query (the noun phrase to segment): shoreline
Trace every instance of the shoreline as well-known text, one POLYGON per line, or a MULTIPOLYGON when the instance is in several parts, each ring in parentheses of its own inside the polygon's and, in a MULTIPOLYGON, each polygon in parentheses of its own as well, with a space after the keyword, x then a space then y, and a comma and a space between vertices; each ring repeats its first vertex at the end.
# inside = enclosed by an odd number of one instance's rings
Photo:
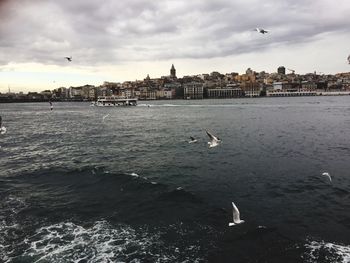
MULTIPOLYGON (((232 99, 240 99, 263 98, 267 98, 274 97, 272 98, 281 97, 283 98, 288 97, 301 97, 334 96, 350 96, 350 91, 323 92, 315 92, 312 94, 297 94, 293 92, 275 92, 269 93, 264 96, 253 96, 231 97, 225 97, 219 98, 217 97, 213 98, 191 99, 180 98, 176 99, 163 99, 165 98, 157 99, 138 99, 138 101, 165 101, 194 100, 198 101, 199 100, 204 100, 217 99, 221 100, 232 99)), ((92 102, 96 100, 82 100, 66 99, 62 100, 58 99, 45 99, 35 100, 11 99, 9 100, 0 100, 0 104, 13 103, 27 103, 50 102, 92 102)))

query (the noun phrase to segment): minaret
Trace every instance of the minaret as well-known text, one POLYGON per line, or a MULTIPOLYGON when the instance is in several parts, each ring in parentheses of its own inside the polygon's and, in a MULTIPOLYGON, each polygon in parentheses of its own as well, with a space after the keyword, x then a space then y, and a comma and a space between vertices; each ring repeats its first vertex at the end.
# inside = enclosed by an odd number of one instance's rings
POLYGON ((176 70, 173 64, 172 65, 172 66, 170 70, 170 77, 172 78, 176 78, 176 70))

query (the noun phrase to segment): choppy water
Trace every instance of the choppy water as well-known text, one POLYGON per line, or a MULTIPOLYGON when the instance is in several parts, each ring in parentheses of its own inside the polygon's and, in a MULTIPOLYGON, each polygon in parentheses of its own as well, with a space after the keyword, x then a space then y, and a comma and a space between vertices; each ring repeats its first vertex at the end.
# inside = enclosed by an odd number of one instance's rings
POLYGON ((350 262, 350 114, 350 97, 307 97, 303 98, 270 98, 223 100, 140 102, 138 107, 122 108, 90 108, 88 103, 55 103, 52 113, 48 103, 26 104, 0 104, 0 110, 7 133, 0 137, 0 262, 130 262, 350 262), (232 217, 231 201, 239 207, 244 224, 229 228, 232 217), (219 136, 223 142, 219 147, 208 149, 205 128, 219 136), (187 144, 190 135, 200 140, 195 144, 187 144), (321 174, 328 171, 332 177, 332 183, 321 174))

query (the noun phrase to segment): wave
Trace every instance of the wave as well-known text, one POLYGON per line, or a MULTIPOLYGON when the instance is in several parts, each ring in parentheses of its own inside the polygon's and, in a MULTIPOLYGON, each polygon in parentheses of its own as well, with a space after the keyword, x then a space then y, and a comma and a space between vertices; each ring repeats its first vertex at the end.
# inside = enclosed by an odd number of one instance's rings
MULTIPOLYGON (((88 227, 76 224, 72 222, 63 222, 43 227, 37 230, 35 234, 24 240, 28 247, 18 259, 24 258, 36 262, 134 262, 177 262, 181 256, 181 251, 175 247, 167 247, 162 241, 159 232, 155 233, 150 233, 145 229, 142 228, 136 229, 126 225, 119 225, 113 226, 105 220, 101 220, 88 227)), ((188 260, 192 262, 200 260, 195 256, 188 260)), ((190 248, 193 250, 194 245, 190 248)))
MULTIPOLYGON (((26 218, 26 214, 20 212, 25 209, 31 209, 31 201, 11 195, 1 203, 0 226, 0 254, 1 262, 78 262, 191 262, 201 262, 205 254, 198 240, 188 240, 189 229, 196 232, 200 231, 178 222, 163 226, 151 227, 148 223, 134 226, 116 221, 112 224, 110 220, 101 219, 92 221, 87 218, 83 225, 77 221, 61 221, 57 223, 51 222, 53 218, 41 218, 32 217, 26 218), (168 240, 168 231, 177 236, 175 240, 168 240)), ((196 225, 208 233, 210 229, 204 226, 196 225)))
POLYGON ((310 241, 305 245, 306 251, 304 256, 305 262, 314 263, 319 262, 332 263, 336 262, 343 263, 350 263, 350 246, 343 245, 322 241, 310 241))
POLYGON ((120 173, 107 170, 102 167, 90 167, 79 169, 47 169, 7 178, 3 185, 7 191, 0 194, 3 201, 0 205, 0 258, 6 262, 21 261, 40 262, 112 262, 118 261, 131 262, 195 262, 203 258, 212 248, 216 231, 211 223, 222 217, 198 196, 177 186, 154 182, 151 176, 144 176, 141 171, 120 173))

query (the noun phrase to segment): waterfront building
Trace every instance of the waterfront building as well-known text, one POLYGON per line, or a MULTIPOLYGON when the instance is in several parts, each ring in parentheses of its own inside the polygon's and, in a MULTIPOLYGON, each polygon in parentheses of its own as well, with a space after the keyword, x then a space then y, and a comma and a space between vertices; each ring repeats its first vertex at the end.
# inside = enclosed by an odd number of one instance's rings
POLYGON ((56 93, 56 97, 63 99, 67 99, 69 96, 69 89, 68 89, 64 87, 59 87, 61 88, 58 88, 56 93))
POLYGON ((246 97, 259 97, 261 92, 259 88, 259 90, 253 89, 249 89, 251 90, 246 90, 244 93, 246 97))
POLYGON ((266 92, 266 96, 271 97, 287 97, 304 96, 316 96, 317 94, 317 92, 315 91, 292 91, 274 90, 269 90, 266 92))
POLYGON ((140 91, 138 99, 139 98, 141 100, 154 100, 158 97, 157 96, 156 90, 151 89, 148 87, 141 87, 139 93, 140 91))
POLYGON ((255 82, 242 82, 240 85, 240 86, 244 93, 246 97, 255 97, 260 96, 261 88, 261 86, 262 84, 255 82))
POLYGON ((174 97, 175 93, 175 89, 171 90, 164 90, 164 98, 167 99, 172 99, 174 97))
MULTIPOLYGON (((273 90, 276 91, 281 91, 294 92, 302 90, 302 86, 300 82, 274 82, 273 85, 273 90)), ((305 86, 305 91, 306 90, 310 90, 307 88, 306 87, 311 87, 309 86, 305 86)))
POLYGON ((78 99, 79 97, 79 100, 82 96, 82 88, 80 87, 70 87, 69 90, 69 98, 74 98, 78 99))
POLYGON ((90 87, 88 95, 88 99, 91 100, 97 100, 97 88, 95 87, 90 87))
POLYGON ((303 81, 301 84, 301 89, 304 90, 316 90, 317 88, 317 84, 314 82, 307 81, 303 81))
POLYGON ((229 86, 229 85, 223 88, 209 89, 208 90, 208 98, 230 98, 241 97, 243 96, 243 92, 241 88, 236 86, 229 86))
POLYGON ((52 92, 49 90, 45 90, 40 93, 43 97, 43 99, 50 99, 52 96, 52 92))
POLYGON ((203 99, 203 83, 199 82, 190 82, 184 84, 184 98, 187 99, 203 99))
POLYGON ((112 96, 113 94, 112 90, 108 87, 104 86, 101 86, 98 93, 98 96, 112 96))
POLYGON ((282 90, 283 86, 283 82, 273 82, 272 87, 273 85, 273 90, 275 91, 282 90))
POLYGON ((133 98, 134 96, 134 90, 131 88, 124 88, 126 89, 122 89, 120 93, 121 95, 121 97, 126 98, 133 98))

